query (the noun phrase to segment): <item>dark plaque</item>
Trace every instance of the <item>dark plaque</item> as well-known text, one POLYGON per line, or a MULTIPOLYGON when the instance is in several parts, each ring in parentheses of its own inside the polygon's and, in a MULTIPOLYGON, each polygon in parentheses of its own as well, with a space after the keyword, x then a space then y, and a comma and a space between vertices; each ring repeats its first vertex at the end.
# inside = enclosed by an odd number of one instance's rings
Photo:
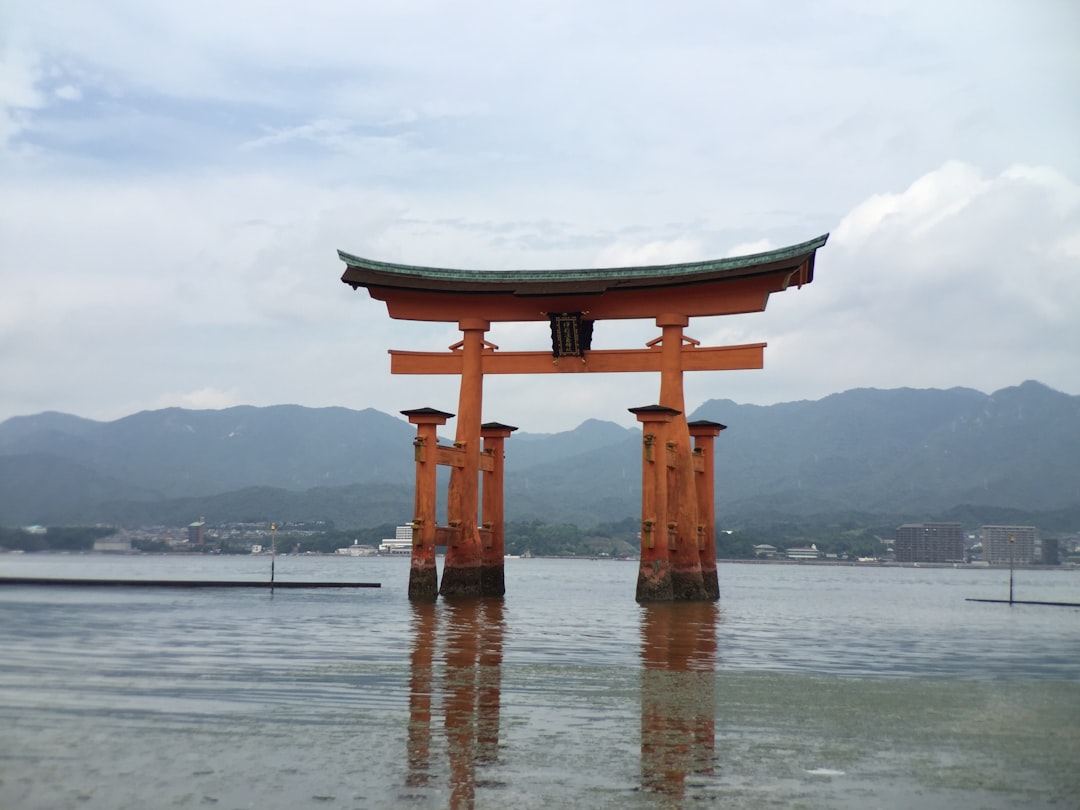
POLYGON ((584 313, 578 311, 573 313, 548 313, 551 329, 553 356, 557 359, 564 356, 577 357, 584 357, 584 353, 591 347, 591 340, 594 321, 583 318, 584 313))

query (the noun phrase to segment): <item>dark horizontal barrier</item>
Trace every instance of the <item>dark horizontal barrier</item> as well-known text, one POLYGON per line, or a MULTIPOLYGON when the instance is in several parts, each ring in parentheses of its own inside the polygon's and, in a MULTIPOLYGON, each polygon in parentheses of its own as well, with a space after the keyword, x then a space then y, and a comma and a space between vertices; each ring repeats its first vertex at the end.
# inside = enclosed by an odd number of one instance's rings
POLYGON ((382 583, 328 581, 328 582, 267 581, 217 580, 145 580, 81 579, 37 577, 0 577, 0 585, 91 587, 171 588, 248 588, 275 589, 380 588, 382 583))
POLYGON ((966 601, 1005 604, 1028 605, 1054 606, 1073 607, 1080 607, 1080 603, 1072 602, 1040 601, 997 599, 989 599, 967 598, 966 601))

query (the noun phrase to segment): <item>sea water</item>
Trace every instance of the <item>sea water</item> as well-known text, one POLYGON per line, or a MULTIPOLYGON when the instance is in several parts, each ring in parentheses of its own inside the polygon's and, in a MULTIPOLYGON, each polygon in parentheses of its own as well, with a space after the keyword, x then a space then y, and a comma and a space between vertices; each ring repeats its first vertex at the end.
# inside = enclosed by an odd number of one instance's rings
MULTIPOLYGON (((407 600, 408 558, 276 557, 276 579, 376 581, 379 590, 274 590, 0 587, 0 808, 462 808, 650 808, 654 807, 821 808, 1072 808, 1080 792, 1080 609, 970 602, 966 598, 1008 598, 1008 570, 721 563, 719 603, 638 606, 633 599, 638 564, 611 560, 507 559, 505 599, 414 605, 407 600)), ((268 579, 269 557, 86 555, 0 556, 0 575, 162 579, 268 579)), ((1014 585, 1016 599, 1080 602, 1080 571, 1017 570, 1014 585)))

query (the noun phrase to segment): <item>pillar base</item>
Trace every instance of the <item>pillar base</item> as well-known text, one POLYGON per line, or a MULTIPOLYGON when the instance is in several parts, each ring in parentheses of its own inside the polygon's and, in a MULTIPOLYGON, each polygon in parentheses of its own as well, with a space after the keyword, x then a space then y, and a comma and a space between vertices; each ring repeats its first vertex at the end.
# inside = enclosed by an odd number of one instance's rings
POLYGON ((408 589, 408 600, 416 602, 436 602, 439 591, 436 567, 432 566, 424 568, 411 568, 408 589))
POLYGON ((452 567, 444 564, 442 583, 438 593, 445 598, 478 597, 482 596, 481 581, 481 570, 480 566, 458 567, 452 567))
POLYGON ((644 564, 640 567, 636 591, 636 601, 640 603, 648 602, 673 601, 674 595, 670 568, 667 563, 658 560, 651 564, 644 564))
POLYGON ((676 570, 671 572, 671 585, 674 601, 708 601, 701 571, 680 571, 676 570))
POLYGON ((501 597, 505 595, 505 588, 504 565, 500 564, 496 565, 482 565, 480 569, 480 586, 482 595, 486 597, 501 597))
POLYGON ((702 575, 706 596, 709 601, 718 601, 720 597, 717 569, 703 570, 702 575))

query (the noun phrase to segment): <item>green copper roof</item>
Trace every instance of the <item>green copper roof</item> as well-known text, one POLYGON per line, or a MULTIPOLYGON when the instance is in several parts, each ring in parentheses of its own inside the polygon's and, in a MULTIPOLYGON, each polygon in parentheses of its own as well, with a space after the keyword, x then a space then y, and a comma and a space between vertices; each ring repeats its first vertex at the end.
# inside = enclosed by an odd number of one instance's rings
POLYGON ((370 260, 339 251, 338 256, 348 266, 341 280, 353 286, 374 286, 453 290, 478 292, 512 288, 519 292, 551 290, 565 285, 607 287, 686 283, 716 277, 754 275, 798 265, 826 243, 828 234, 799 244, 750 255, 688 263, 597 269, 553 270, 502 270, 492 271, 423 267, 370 260))

